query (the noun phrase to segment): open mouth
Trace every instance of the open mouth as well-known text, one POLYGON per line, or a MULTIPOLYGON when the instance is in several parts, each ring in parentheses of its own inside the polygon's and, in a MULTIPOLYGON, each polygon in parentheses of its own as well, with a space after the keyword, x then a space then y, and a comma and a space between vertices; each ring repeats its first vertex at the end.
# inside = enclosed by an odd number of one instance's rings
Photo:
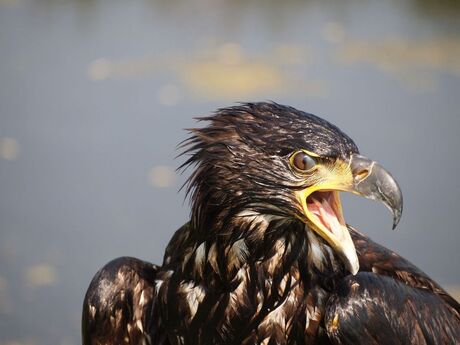
POLYGON ((359 269, 359 262, 354 245, 343 216, 340 198, 338 190, 317 190, 306 196, 304 196, 302 201, 304 212, 310 224, 310 227, 332 246, 341 257, 347 268, 352 274, 356 274, 359 269))
POLYGON ((403 203, 402 196, 399 186, 392 176, 377 163, 359 155, 352 154, 350 161, 336 160, 333 167, 319 165, 317 170, 315 179, 307 178, 304 183, 305 188, 295 190, 296 208, 295 217, 304 222, 307 235, 314 233, 323 239, 335 252, 341 259, 345 267, 350 273, 355 274, 359 271, 359 260, 351 234, 344 220, 340 198, 340 192, 350 192, 370 199, 383 201, 393 212, 393 228, 397 225, 401 216, 403 203))
POLYGON ((343 215, 342 210, 339 193, 338 191, 326 191, 322 190, 320 191, 316 191, 309 195, 306 200, 307 208, 307 216, 311 222, 323 231, 327 231, 339 240, 341 240, 343 235, 344 229, 346 225, 343 215))

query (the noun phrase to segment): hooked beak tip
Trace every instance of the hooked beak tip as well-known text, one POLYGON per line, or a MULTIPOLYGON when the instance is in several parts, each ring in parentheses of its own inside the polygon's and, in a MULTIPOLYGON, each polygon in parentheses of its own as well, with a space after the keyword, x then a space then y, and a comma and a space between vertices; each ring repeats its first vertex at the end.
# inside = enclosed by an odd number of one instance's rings
POLYGON ((391 174, 387 171, 378 163, 360 155, 353 155, 351 163, 352 172, 355 180, 354 191, 365 198, 382 201, 390 210, 393 215, 393 230, 396 228, 401 218, 403 207, 403 199, 401 190, 398 184, 391 174))
POLYGON ((393 223, 392 230, 395 230, 400 221, 402 213, 402 205, 401 208, 397 209, 393 209, 393 223))

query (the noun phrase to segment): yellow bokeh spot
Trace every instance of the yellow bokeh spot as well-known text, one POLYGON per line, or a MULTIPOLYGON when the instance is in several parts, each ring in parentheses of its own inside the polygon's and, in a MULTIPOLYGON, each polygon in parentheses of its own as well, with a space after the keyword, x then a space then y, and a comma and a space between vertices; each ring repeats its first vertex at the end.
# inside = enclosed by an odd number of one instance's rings
POLYGON ((151 186, 159 188, 165 188, 174 185, 176 177, 174 169, 168 166, 157 166, 152 168, 149 174, 149 182, 151 186))
POLYGON ((107 79, 112 73, 112 65, 110 61, 102 58, 100 59, 95 60, 89 65, 87 73, 89 78, 94 81, 99 81, 107 79))
POLYGON ((56 269, 52 266, 48 264, 36 264, 38 265, 33 265, 27 268, 25 272, 25 279, 27 286, 32 287, 36 287, 49 286, 53 285, 57 283, 57 273, 56 269))
POLYGON ((282 85, 282 77, 280 73, 274 66, 261 62, 250 62, 233 65, 224 64, 213 61, 207 62, 199 62, 186 65, 182 70, 182 74, 184 82, 193 93, 203 98, 212 99, 226 98, 244 100, 250 97, 263 94, 274 90, 282 85))
POLYGON ((16 140, 12 138, 4 138, 0 139, 0 157, 7 160, 13 160, 17 158, 19 151, 19 146, 16 140))

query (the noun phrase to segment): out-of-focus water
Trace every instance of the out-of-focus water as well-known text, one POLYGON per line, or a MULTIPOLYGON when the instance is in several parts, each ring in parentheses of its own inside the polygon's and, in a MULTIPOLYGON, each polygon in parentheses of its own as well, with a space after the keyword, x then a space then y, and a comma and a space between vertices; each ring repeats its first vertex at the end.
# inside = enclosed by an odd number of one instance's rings
POLYGON ((175 145, 187 136, 183 129, 194 125, 193 116, 204 115, 217 108, 239 101, 272 100, 324 116, 355 139, 364 154, 378 160, 397 177, 405 196, 405 211, 398 231, 391 232, 391 217, 381 205, 345 195, 346 219, 378 241, 400 252, 453 292, 460 283, 459 179, 460 157, 460 7, 455 1, 439 3, 435 1, 194 1, 56 1, 0 0, 0 344, 79 344, 81 302, 92 275, 108 260, 125 254, 160 263, 164 247, 175 229, 187 220, 189 209, 178 190, 186 176, 175 176, 175 145))

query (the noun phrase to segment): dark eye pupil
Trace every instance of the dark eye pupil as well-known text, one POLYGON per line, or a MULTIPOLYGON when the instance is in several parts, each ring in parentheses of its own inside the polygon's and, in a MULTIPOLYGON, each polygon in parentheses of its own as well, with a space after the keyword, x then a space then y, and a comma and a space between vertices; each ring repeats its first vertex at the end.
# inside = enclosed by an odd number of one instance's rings
POLYGON ((303 152, 299 152, 297 153, 296 153, 293 160, 293 164, 298 170, 303 171, 307 171, 313 168, 316 164, 313 158, 312 158, 305 153, 303 152))

